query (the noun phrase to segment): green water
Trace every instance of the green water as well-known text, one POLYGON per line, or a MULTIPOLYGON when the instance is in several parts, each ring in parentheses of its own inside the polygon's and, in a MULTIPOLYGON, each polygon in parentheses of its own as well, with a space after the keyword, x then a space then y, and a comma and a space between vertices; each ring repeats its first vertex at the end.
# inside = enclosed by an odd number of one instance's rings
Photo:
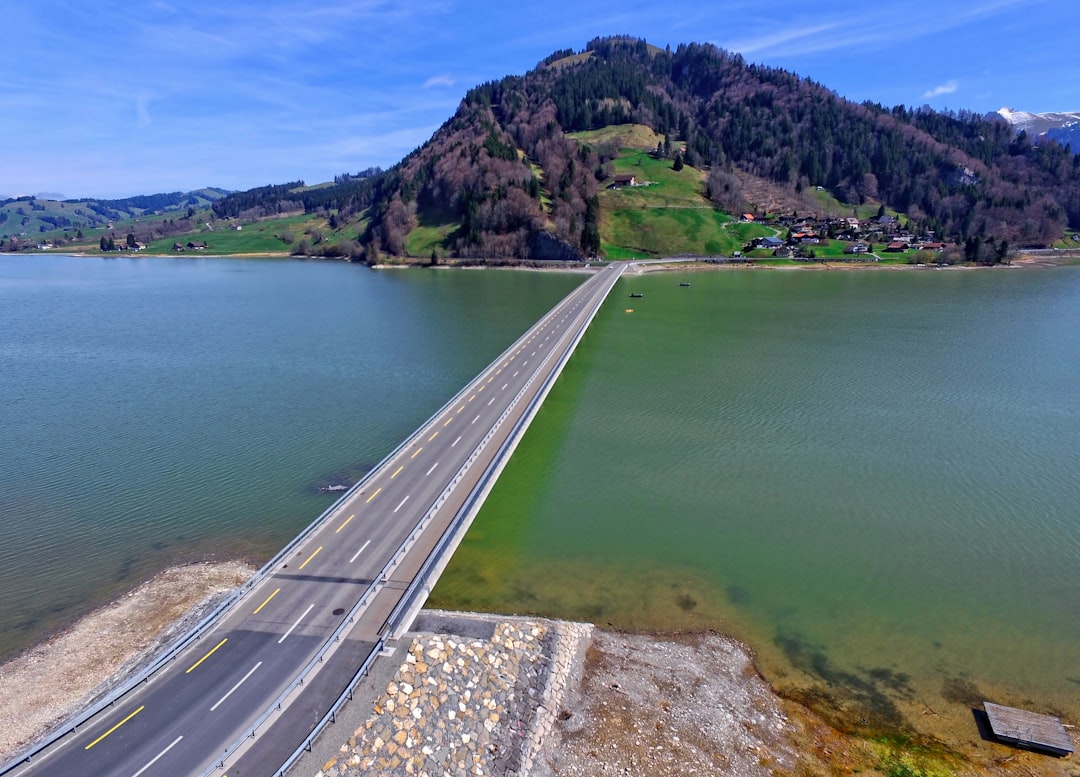
POLYGON ((69 257, 0 255, 0 523, 0 657, 26 646, 168 565, 191 559, 240 556, 264 562, 333 501, 316 486, 352 481, 371 468, 578 282, 581 276, 520 272, 377 271, 343 263, 231 259, 82 259, 69 257))
MULTIPOLYGON (((434 600, 442 605, 554 615, 632 629, 722 629, 748 641, 769 681, 857 729, 913 728, 963 741, 972 739, 970 707, 982 698, 1080 717, 1080 268, 957 272, 723 272, 624 278, 598 316, 440 583, 434 600)), ((16 651, 165 566, 192 558, 271 555, 332 501, 315 486, 356 478, 378 461, 580 280, 579 276, 520 272, 376 271, 344 264, 262 260, 118 259, 0 256, 0 655, 16 651)))
POLYGON ((748 640, 771 682, 857 730, 906 728, 971 739, 970 707, 985 698, 1080 716, 1080 270, 865 272, 740 271, 623 278, 523 441, 434 594, 439 604, 580 618, 629 629, 723 629, 748 640))

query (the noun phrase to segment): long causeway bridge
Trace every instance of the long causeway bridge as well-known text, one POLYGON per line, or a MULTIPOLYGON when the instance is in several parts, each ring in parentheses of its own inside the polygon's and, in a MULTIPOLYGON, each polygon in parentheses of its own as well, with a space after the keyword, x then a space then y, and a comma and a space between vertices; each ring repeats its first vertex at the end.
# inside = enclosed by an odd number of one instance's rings
POLYGON ((302 532, 224 604, 136 676, 0 770, 0 775, 48 775, 56 777, 267 776, 284 773, 335 714, 384 648, 407 631, 503 467, 625 266, 617 263, 597 272, 544 316, 372 471, 302 532))

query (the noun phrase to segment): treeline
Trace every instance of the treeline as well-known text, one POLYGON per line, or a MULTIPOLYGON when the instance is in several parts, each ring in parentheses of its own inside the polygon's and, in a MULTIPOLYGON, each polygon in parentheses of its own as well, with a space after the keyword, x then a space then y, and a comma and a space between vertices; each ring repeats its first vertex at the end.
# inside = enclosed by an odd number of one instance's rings
POLYGON ((318 212, 333 213, 335 220, 348 221, 372 205, 376 185, 383 172, 380 168, 370 168, 355 175, 347 174, 336 176, 334 185, 308 189, 302 180, 283 184, 260 187, 246 191, 233 193, 215 202, 212 207, 216 215, 221 218, 255 219, 297 212, 314 213, 318 212))

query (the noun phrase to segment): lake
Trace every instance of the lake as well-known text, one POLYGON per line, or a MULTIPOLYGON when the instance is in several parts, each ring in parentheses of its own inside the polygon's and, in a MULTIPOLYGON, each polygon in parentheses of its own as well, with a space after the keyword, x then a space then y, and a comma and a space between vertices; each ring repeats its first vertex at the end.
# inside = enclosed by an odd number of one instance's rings
MULTIPOLYGON (((846 728, 871 732, 901 726, 970 738, 970 707, 985 699, 1080 715, 1080 480, 1080 268, 977 271, 745 271, 627 276, 616 286, 433 594, 438 605, 587 619, 606 627, 652 630, 719 629, 746 640, 773 685, 814 705, 846 728)), ((365 473, 582 278, 567 274, 500 271, 373 270, 343 263, 244 259, 112 259, 0 255, 0 508, 8 539, 0 549, 0 653, 16 651, 166 566, 189 559, 234 556, 265 561, 333 500, 316 487, 350 481, 365 473)))
POLYGON ((435 591, 434 600, 447 605, 578 618, 627 629, 721 629, 747 640, 773 685, 813 705, 843 727, 869 733, 898 726, 934 729, 934 734, 971 738, 971 707, 986 699, 1080 715, 1080 269, 957 271, 737 271, 624 278, 591 328, 435 591))

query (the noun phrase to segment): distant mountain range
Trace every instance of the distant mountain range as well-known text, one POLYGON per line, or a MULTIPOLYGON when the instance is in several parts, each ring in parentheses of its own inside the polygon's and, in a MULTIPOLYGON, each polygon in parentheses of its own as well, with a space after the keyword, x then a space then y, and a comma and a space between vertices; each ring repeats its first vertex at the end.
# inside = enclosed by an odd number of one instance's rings
POLYGON ((1064 145, 1071 145, 1073 149, 1080 150, 1080 112, 1056 112, 1034 113, 1003 107, 995 113, 1002 117, 1013 127, 1016 132, 1025 131, 1030 135, 1045 135, 1064 145))

